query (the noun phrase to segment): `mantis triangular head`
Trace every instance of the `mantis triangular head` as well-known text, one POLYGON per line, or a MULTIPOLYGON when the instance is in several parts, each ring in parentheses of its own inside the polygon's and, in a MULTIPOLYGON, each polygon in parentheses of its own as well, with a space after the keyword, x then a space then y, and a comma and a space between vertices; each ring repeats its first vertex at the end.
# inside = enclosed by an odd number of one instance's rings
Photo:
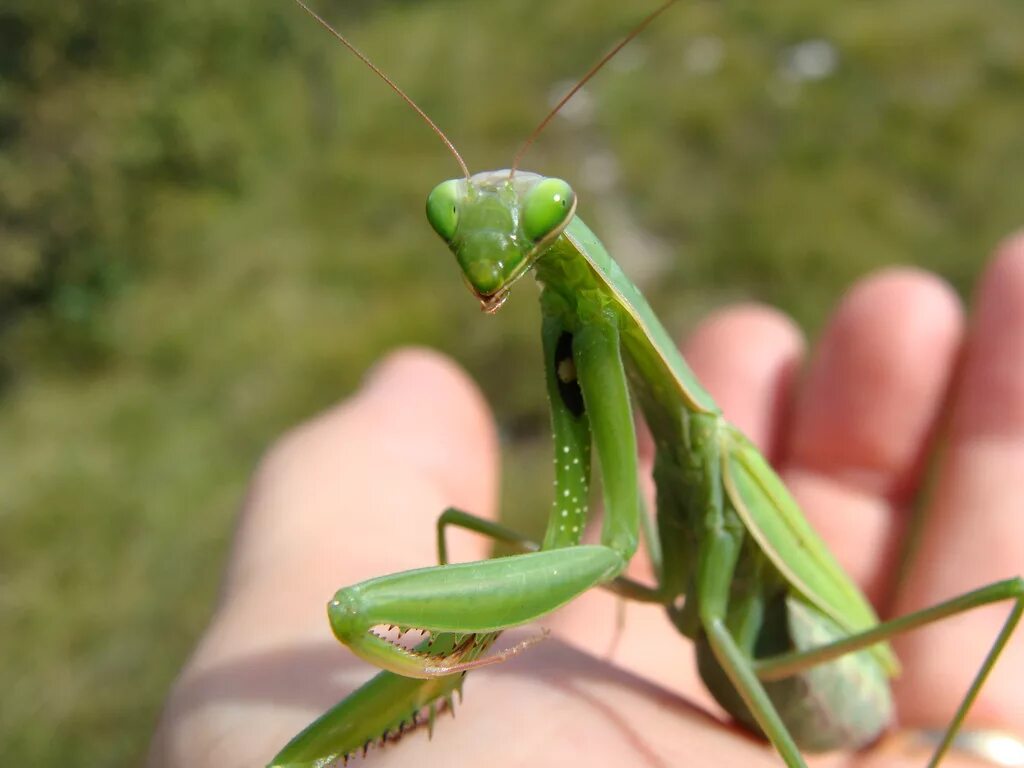
POLYGON ((572 218, 576 207, 576 196, 569 184, 562 180, 525 172, 513 174, 507 170, 479 173, 467 179, 453 179, 440 183, 429 195, 426 207, 428 220, 455 255, 468 285, 486 312, 494 312, 501 306, 514 282, 527 272, 540 253, 561 234, 572 218))

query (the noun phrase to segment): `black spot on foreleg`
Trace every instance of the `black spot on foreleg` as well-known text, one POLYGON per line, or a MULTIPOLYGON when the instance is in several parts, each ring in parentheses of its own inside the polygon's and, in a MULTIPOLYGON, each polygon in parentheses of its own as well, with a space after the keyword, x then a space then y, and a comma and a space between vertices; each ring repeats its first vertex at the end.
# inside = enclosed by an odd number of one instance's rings
POLYGON ((573 416, 578 417, 584 413, 585 407, 581 390, 576 375, 575 365, 572 354, 572 334, 568 332, 563 332, 557 342, 555 352, 554 368, 556 376, 559 394, 563 403, 573 416))

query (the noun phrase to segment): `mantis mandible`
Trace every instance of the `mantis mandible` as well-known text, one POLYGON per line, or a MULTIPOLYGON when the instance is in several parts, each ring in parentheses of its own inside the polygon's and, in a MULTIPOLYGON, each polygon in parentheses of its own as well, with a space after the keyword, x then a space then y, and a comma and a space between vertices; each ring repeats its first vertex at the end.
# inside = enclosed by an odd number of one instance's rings
POLYGON ((747 437, 725 420, 639 292, 578 215, 576 194, 566 181, 519 170, 521 155, 560 107, 622 47, 674 1, 661 5, 580 80, 531 136, 508 169, 471 174, 451 142, 394 83, 308 7, 297 1, 415 109, 446 143, 465 175, 439 184, 427 197, 427 219, 455 256, 467 284, 486 312, 496 312, 518 280, 532 271, 539 282, 546 390, 550 401, 555 461, 555 501, 543 540, 536 544, 499 524, 450 508, 437 521, 440 565, 379 577, 338 591, 327 607, 334 635, 360 657, 385 670, 298 734, 273 760, 272 766, 321 766, 399 735, 425 713, 432 727, 438 709, 451 705, 467 670, 505 660, 533 642, 494 652, 495 639, 506 629, 537 620, 594 587, 603 586, 629 598, 663 605, 676 628, 697 645, 699 671, 710 692, 737 721, 768 739, 788 766, 804 766, 803 753, 870 745, 887 726, 893 713, 889 682, 900 666, 887 641, 893 636, 988 603, 1010 600, 1014 605, 929 762, 936 765, 950 747, 970 707, 1024 612, 1024 578, 1005 579, 918 612, 883 622, 807 522, 785 486, 747 437), (453 525, 517 546, 521 553, 484 561, 448 564, 444 532, 453 525), (649 526, 641 503, 633 404, 638 406, 655 440, 656 527, 649 526), (583 544, 592 464, 600 472, 605 512, 599 544, 583 544), (656 584, 641 584, 622 576, 643 535, 653 562, 656 584), (378 631, 388 626, 425 633, 428 639, 410 648, 378 631))

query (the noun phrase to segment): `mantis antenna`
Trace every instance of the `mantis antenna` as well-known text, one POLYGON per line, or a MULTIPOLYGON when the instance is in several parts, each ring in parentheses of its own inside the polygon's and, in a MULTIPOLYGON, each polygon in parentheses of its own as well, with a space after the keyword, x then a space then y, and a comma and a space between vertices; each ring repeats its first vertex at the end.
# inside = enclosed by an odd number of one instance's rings
POLYGON ((513 176, 525 154, 541 133, 570 99, 624 47, 643 31, 652 22, 673 4, 677 0, 668 0, 647 16, 614 47, 592 66, 580 79, 558 102, 529 136, 514 156, 509 173, 509 179, 513 176))
POLYGON ((387 75, 380 69, 364 54, 324 19, 301 0, 294 0, 297 4, 335 37, 352 53, 369 68, 408 104, 430 127, 445 144, 456 160, 467 179, 471 176, 469 169, 451 141, 446 135, 422 109, 387 75))

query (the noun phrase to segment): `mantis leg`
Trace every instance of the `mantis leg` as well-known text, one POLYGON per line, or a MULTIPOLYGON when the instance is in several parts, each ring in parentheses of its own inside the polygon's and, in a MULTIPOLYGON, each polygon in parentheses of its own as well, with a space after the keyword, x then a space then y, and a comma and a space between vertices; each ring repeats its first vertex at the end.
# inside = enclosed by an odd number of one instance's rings
POLYGON ((441 633, 467 634, 492 633, 539 618, 596 585, 616 577, 626 563, 614 549, 599 544, 517 555, 493 560, 424 568, 374 579, 339 591, 327 608, 334 634, 360 656, 383 668, 412 677, 430 678, 471 668, 462 662, 475 662, 475 644, 460 646, 442 658, 410 650, 373 632, 374 626, 389 625, 422 629, 434 634, 441 633))
POLYGON ((447 508, 437 519, 437 541, 439 564, 444 565, 449 563, 446 536, 446 529, 451 526, 471 531, 500 542, 512 545, 524 552, 540 551, 540 545, 525 535, 517 532, 501 524, 455 508, 447 508))
POLYGON ((724 530, 711 535, 700 555, 698 582, 701 622, 710 647, 716 658, 765 735, 769 739, 789 768, 807 768, 796 744, 771 701, 766 690, 755 672, 754 662, 749 653, 740 647, 726 625, 726 614, 732 578, 740 551, 739 541, 724 530))
POLYGON ((611 324, 595 323, 570 334, 553 314, 546 313, 544 333, 547 376, 556 438, 556 500, 541 551, 477 562, 437 566, 384 576, 339 591, 327 608, 334 634, 361 657, 385 669, 410 677, 429 678, 465 670, 491 661, 479 657, 484 649, 475 638, 534 620, 563 605, 591 587, 606 583, 618 576, 636 549, 639 523, 639 493, 636 472, 636 443, 617 331, 611 324), (600 545, 580 545, 585 512, 591 432, 603 473, 606 515, 600 545), (431 633, 470 636, 441 654, 409 649, 376 633, 373 628, 384 625, 421 629, 431 633))
POLYGON ((648 513, 647 506, 641 493, 640 500, 640 529, 649 559, 654 573, 659 583, 663 581, 663 554, 661 542, 654 518, 648 513))
POLYGON ((1024 613, 1024 579, 1016 577, 988 585, 922 610, 882 623, 866 631, 817 648, 758 660, 753 663, 754 672, 760 680, 772 680, 782 678, 914 629, 981 606, 1006 600, 1013 600, 1014 604, 998 635, 951 721, 940 744, 929 762, 929 766, 935 766, 949 749, 970 708, 1024 613))
MULTIPOLYGON (((440 705, 454 712, 453 694, 457 691, 461 694, 462 676, 451 676, 427 680, 410 678, 383 670, 359 689, 326 712, 294 738, 275 759, 274 764, 311 763, 327 756, 341 758, 366 745, 365 733, 383 734, 382 739, 398 734, 420 722, 421 711, 425 709, 428 726, 432 729, 440 705)), ((438 546, 441 565, 448 561, 444 534, 445 528, 450 525, 464 528, 534 551, 539 546, 524 536, 496 523, 449 507, 438 519, 438 546)), ((458 640, 453 635, 433 638, 432 648, 455 648, 458 640)), ((486 637, 479 640, 479 644, 489 644, 496 638, 486 637)))

